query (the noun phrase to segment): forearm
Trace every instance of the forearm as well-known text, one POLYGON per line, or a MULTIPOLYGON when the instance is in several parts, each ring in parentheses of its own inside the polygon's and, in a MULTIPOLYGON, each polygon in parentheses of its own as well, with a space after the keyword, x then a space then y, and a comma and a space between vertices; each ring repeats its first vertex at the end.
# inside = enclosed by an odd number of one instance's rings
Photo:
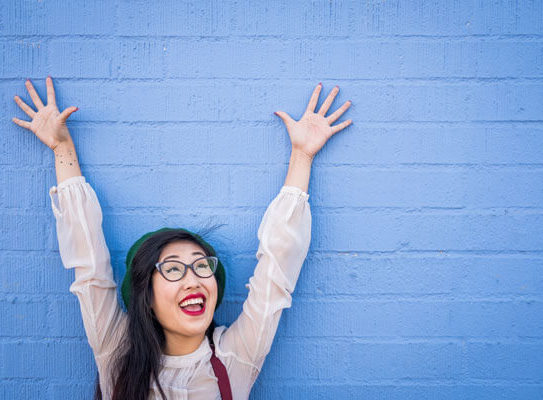
POLYGON ((54 149, 56 174, 57 178, 57 185, 69 178, 76 176, 82 176, 75 148, 73 141, 71 139, 61 143, 54 149))
POLYGON ((311 169, 313 158, 311 158, 306 155, 299 152, 294 151, 291 153, 288 170, 284 185, 293 186, 300 188, 303 191, 307 193, 308 189, 309 182, 311 169))

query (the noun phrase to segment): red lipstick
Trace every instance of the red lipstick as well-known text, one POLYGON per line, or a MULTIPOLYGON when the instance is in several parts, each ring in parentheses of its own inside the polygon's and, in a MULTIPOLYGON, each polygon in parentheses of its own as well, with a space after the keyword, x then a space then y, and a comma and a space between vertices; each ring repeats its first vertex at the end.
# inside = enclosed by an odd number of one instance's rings
POLYGON ((184 298, 178 303, 180 308, 185 314, 193 316, 197 316, 201 315, 205 312, 206 308, 205 306, 206 302, 206 296, 201 293, 196 293, 188 295, 184 298), (181 304, 185 301, 194 298, 203 298, 202 309, 198 311, 192 311, 185 309, 179 305, 181 304))
POLYGON ((202 297, 204 300, 205 303, 206 298, 204 294, 199 292, 197 293, 189 294, 189 295, 182 299, 179 303, 181 303, 186 300, 194 298, 202 297))

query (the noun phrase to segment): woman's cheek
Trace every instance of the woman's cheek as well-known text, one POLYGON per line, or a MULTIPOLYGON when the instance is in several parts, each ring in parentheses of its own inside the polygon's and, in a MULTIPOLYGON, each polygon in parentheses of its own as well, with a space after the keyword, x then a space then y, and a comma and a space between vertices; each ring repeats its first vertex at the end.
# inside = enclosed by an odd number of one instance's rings
POLYGON ((173 291, 168 287, 157 283, 154 287, 155 299, 155 303, 157 310, 157 316, 160 322, 163 326, 168 324, 168 321, 171 321, 172 314, 175 314, 176 309, 177 305, 175 303, 175 291, 173 291))

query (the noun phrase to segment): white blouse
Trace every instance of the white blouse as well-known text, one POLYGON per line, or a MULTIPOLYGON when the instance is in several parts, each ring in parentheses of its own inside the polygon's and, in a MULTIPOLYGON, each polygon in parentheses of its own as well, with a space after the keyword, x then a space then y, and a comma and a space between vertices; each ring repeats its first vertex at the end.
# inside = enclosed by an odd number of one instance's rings
MULTIPOLYGON (((270 350, 283 309, 291 306, 293 292, 303 263, 308 252, 311 235, 311 213, 307 193, 294 186, 283 186, 278 194, 267 207, 257 233, 259 245, 256 255, 258 261, 253 275, 245 286, 250 290, 240 315, 229 327, 217 325, 213 336, 217 356, 227 369, 234 399, 248 399, 252 387, 270 350)), ((75 280, 69 290, 78 297, 86 334, 94 355, 100 378, 103 399, 111 399, 112 387, 108 386, 110 358, 127 326, 127 316, 117 301, 117 293, 108 251, 102 229, 102 211, 95 192, 82 175, 66 179, 57 186, 50 187, 51 205, 55 216, 60 255, 65 269, 75 268, 75 280)), ((162 355, 159 380, 168 399, 221 399, 218 384, 210 362, 211 350, 207 337, 193 353, 180 356, 162 355)), ((152 378, 149 399, 161 399, 160 394, 152 378)))

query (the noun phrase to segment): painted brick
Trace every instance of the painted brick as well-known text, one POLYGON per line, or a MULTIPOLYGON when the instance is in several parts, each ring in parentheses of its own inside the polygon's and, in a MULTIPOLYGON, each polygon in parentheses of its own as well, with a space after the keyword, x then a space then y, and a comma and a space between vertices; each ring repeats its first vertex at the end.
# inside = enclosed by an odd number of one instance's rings
MULTIPOLYGON (((167 46, 165 41, 161 40, 119 40, 114 47, 112 57, 115 76, 122 78, 130 78, 139 79, 145 77, 163 79, 165 76, 165 57, 167 46)), ((184 62, 177 67, 183 69, 185 69, 184 62)))
POLYGON ((3 184, 4 190, 3 190, 1 206, 4 208, 12 208, 24 210, 30 210, 38 208, 44 209, 45 204, 45 199, 43 195, 46 189, 44 182, 44 172, 36 169, 24 169, 20 167, 18 168, 0 170, 0 180, 3 184))
MULTIPOLYGON (((512 168, 508 168, 430 167, 385 168, 379 169, 367 167, 356 168, 352 165, 324 167, 319 169, 319 176, 309 204, 313 206, 330 207, 394 207, 409 208, 426 207, 449 208, 498 207, 539 207, 543 194, 543 175, 540 168, 531 170, 512 168), (317 186, 327 186, 338 179, 343 179, 344 185, 340 190, 323 191, 317 186)), ((233 196, 240 205, 248 206, 252 205, 265 206, 270 201, 268 193, 262 191, 260 185, 271 187, 282 183, 277 181, 276 176, 283 178, 283 167, 274 167, 272 171, 268 167, 236 168, 232 174, 237 178, 233 184, 233 196)))
POLYGON ((482 125, 465 123, 461 124, 423 124, 415 127, 409 124, 376 124, 364 124, 362 136, 358 145, 352 145, 352 132, 342 131, 333 136, 327 144, 329 151, 317 154, 313 163, 326 163, 356 165, 380 164, 384 165, 395 164, 429 164, 450 165, 454 168, 461 164, 517 165, 532 164, 542 164, 543 156, 538 150, 543 144, 543 132, 540 128, 520 125, 502 126, 492 124, 482 125))
MULTIPOLYGON (((18 168, 25 167, 38 168, 42 163, 43 155, 51 151, 38 140, 36 136, 24 128, 20 127, 10 120, 5 119, 0 124, 3 133, 0 137, 0 145, 3 150, 2 156, 0 159, 0 165, 12 165, 18 168)), ((18 108, 13 98, 16 94, 23 98, 23 93, 19 88, 15 89, 2 90, 0 95, 4 100, 4 94, 6 99, 10 98, 10 102, 18 108)), ((9 115, 26 121, 30 121, 30 119, 21 109, 15 110, 14 107, 9 115)), ((6 109, 10 107, 8 101, 6 101, 6 109)))
POLYGON ((21 293, 32 294, 66 294, 74 278, 73 271, 67 271, 62 264, 58 252, 54 255, 47 256, 40 252, 36 253, 28 254, 21 252, 20 253, 0 255, 0 264, 5 267, 0 269, 0 292, 4 293, 23 294, 21 293))
POLYGON ((229 174, 228 169, 220 166, 204 168, 196 165, 192 166, 173 167, 113 168, 94 170, 87 175, 92 182, 99 182, 99 188, 123 187, 121 191, 113 192, 108 191, 108 197, 102 195, 101 204, 102 208, 120 205, 127 208, 136 207, 165 207, 173 204, 175 207, 183 209, 196 205, 200 207, 212 207, 224 204, 224 199, 228 197, 228 190, 229 174))
POLYGON ((404 383, 391 383, 387 381, 380 383, 360 383, 346 382, 339 384, 335 382, 327 383, 310 383, 306 385, 299 383, 272 382, 268 384, 257 380, 252 392, 256 398, 270 400, 276 399, 309 398, 321 400, 329 399, 331 393, 339 398, 352 400, 367 399, 410 400, 429 400, 438 398, 444 400, 455 400, 459 398, 469 398, 487 400, 504 400, 517 399, 538 400, 543 392, 541 385, 533 384, 496 384, 492 383, 468 384, 462 384, 438 382, 432 383, 420 383, 414 384, 408 380, 404 383))
MULTIPOLYGON (((97 129, 93 126, 78 125, 73 134, 80 162, 84 166, 114 165, 129 166, 137 160, 137 166, 163 165, 179 165, 194 164, 198 166, 204 163, 212 165, 222 165, 226 164, 241 165, 267 164, 281 161, 287 163, 290 143, 286 132, 278 132, 275 126, 262 126, 248 123, 241 127, 237 124, 221 123, 203 124, 195 127, 181 124, 154 126, 144 126, 105 125, 97 129), (224 152, 218 150, 228 148, 234 142, 241 144, 224 152), (130 151, 118 151, 127 145, 130 151)), ((54 159, 52 155, 47 160, 47 167, 54 167, 54 159)))
POLYGON ((1 8, 5 17, 1 35, 61 35, 70 34, 74 35, 87 34, 113 34, 115 27, 115 13, 111 1, 101 0, 85 3, 66 3, 61 0, 57 0, 42 2, 37 2, 25 0, 20 2, 5 2, 1 8))
POLYGON ((124 278, 126 250, 145 232, 169 225, 196 229, 217 225, 206 237, 214 245, 227 269, 226 296, 214 319, 221 325, 229 325, 239 316, 248 292, 245 286, 256 267, 257 230, 267 207, 284 183, 291 147, 288 132, 274 111, 282 110, 299 120, 317 82, 324 82, 317 110, 335 84, 341 88, 327 116, 351 98, 353 106, 332 125, 352 118, 355 124, 333 136, 314 159, 309 188, 313 238, 289 307, 283 311, 273 346, 250 396, 255 399, 423 399, 534 400, 543 398, 541 342, 543 335, 541 296, 543 181, 542 1, 471 0, 335 2, 167 1, 157 4, 142 0, 76 2, 26 0, 0 3, 0 105, 7 116, 0 121, 0 313, 0 399, 89 399, 94 392, 95 362, 85 334, 77 297, 69 292, 75 273, 62 266, 48 191, 56 182, 53 154, 32 133, 14 124, 10 118, 30 119, 12 100, 15 94, 32 106, 23 80, 30 77, 43 101, 46 97, 45 75, 52 74, 60 110, 73 105, 80 108, 68 121, 85 177, 96 191, 103 210, 103 227, 117 284, 124 278))
POLYGON ((52 76, 54 80, 61 78, 71 78, 75 76, 79 78, 111 78, 116 76, 116 63, 117 55, 114 42, 102 39, 86 40, 79 39, 75 40, 67 40, 63 38, 50 41, 47 46, 49 66, 52 76))
POLYGON ((378 379, 387 380, 415 379, 426 380, 434 380, 438 379, 449 380, 456 380, 462 377, 464 364, 463 359, 464 350, 462 345, 454 343, 390 343, 357 343, 349 345, 349 352, 345 356, 349 378, 356 380, 374 380, 378 379), (409 353, 408 358, 404 355, 409 353))
POLYGON ((94 381, 87 383, 52 383, 49 387, 50 399, 60 398, 81 399, 81 400, 93 398, 94 394, 95 386, 94 381))
POLYGON ((148 8, 145 2, 122 0, 118 12, 125 16, 118 24, 118 28, 123 35, 179 35, 190 36, 195 34, 219 36, 236 35, 282 35, 286 36, 323 34, 327 36, 342 35, 421 35, 435 36, 446 35, 506 34, 521 34, 540 33, 543 27, 540 18, 542 6, 537 2, 528 2, 521 8, 513 0, 502 0, 493 5, 494 14, 489 18, 489 5, 472 0, 467 2, 441 0, 429 6, 425 3, 392 3, 370 2, 362 5, 354 0, 324 5, 320 3, 301 3, 294 8, 289 1, 283 0, 264 10, 248 0, 233 4, 218 2, 209 3, 207 11, 200 2, 179 3, 170 0, 161 8, 148 8), (205 18, 200 21, 186 16, 200 15, 213 12, 214 18, 205 18), (229 21, 230 25, 220 24, 219 20, 229 21), (148 15, 148 19, 140 18, 144 14, 148 15), (302 21, 305 23, 294 23, 289 21, 302 21), (180 20, 187 22, 180 25, 180 20))
POLYGON ((47 388, 43 381, 45 380, 36 379, 32 382, 27 382, 21 379, 22 380, 8 381, 4 381, 0 383, 0 397, 3 399, 15 399, 19 398, 26 399, 31 399, 46 398, 47 394, 47 388))
POLYGON ((316 250, 355 251, 457 251, 540 251, 543 247, 543 234, 540 221, 543 217, 539 213, 517 214, 510 213, 507 210, 490 214, 474 214, 465 212, 449 213, 441 212, 421 214, 406 212, 382 211, 360 211, 356 213, 315 214, 316 227, 310 249, 316 250))
POLYGON ((474 300, 464 299, 456 301, 448 300, 419 299, 414 300, 399 297, 391 300, 372 300, 358 299, 319 301, 306 301, 299 298, 282 316, 282 322, 285 335, 290 337, 311 336, 316 329, 321 336, 362 337, 404 337, 463 336, 493 338, 504 338, 514 336, 522 336, 522 332, 529 332, 532 337, 540 336, 543 331, 543 323, 540 318, 541 302, 537 301, 507 300, 474 300), (316 315, 320 317, 313 320, 302 317, 306 315, 316 315), (337 313, 338 309, 350 310, 350 313, 337 313))
POLYGON ((330 382, 360 380, 417 378, 422 379, 452 379, 459 378, 462 373, 463 348, 452 343, 354 343, 327 341, 314 342, 309 339, 301 344, 296 341, 286 340, 277 345, 275 350, 266 361, 266 369, 262 371, 262 377, 271 380, 302 380, 330 382), (334 368, 332 359, 342 363, 344 368, 334 368), (397 362, 398 359, 405 360, 410 365, 403 365, 397 362), (322 359, 330 360, 330 363, 320 363, 322 359), (401 356, 405 353, 409 353, 409 357, 401 356))
POLYGON ((49 310, 48 323, 50 327, 50 335, 53 337, 77 337, 85 341, 86 339, 80 308, 78 297, 68 292, 68 295, 50 301, 49 310))
POLYGON ((45 223, 45 218, 35 215, 25 215, 18 212, 15 214, 6 214, 0 215, 0 250, 41 250, 45 248, 46 242, 44 241, 45 223))
POLYGON ((360 399, 360 388, 347 383, 337 384, 317 384, 313 383, 309 384, 299 383, 300 384, 292 383, 288 384, 283 381, 280 383, 263 384, 264 380, 259 378, 253 387, 250 398, 264 399, 268 400, 277 399, 310 398, 317 400, 327 400, 332 392, 342 399, 360 399))
POLYGON ((218 20, 229 20, 232 5, 215 0, 205 4, 196 1, 178 2, 171 0, 164 2, 162 7, 151 7, 144 1, 131 1, 121 0, 118 5, 118 14, 124 16, 118 22, 117 32, 125 36, 138 35, 169 35, 174 34, 179 36, 206 35, 230 34, 230 28, 218 20), (140 18, 145 14, 147 18, 140 18), (213 13, 213 17, 208 13, 213 13))
MULTIPOLYGON (((543 264, 541 257, 528 257, 520 255, 505 256, 495 255, 491 257, 487 255, 452 255, 442 250, 429 255, 415 254, 411 256, 368 255, 355 252, 340 254, 309 255, 300 273, 295 292, 296 296, 318 298, 325 295, 371 296, 389 295, 438 296, 495 296, 536 295, 543 290, 543 278, 539 272, 543 264)), ((244 293, 241 284, 251 272, 252 259, 248 256, 235 263, 237 272, 236 279, 239 294, 244 293)))
POLYGON ((543 360, 540 356, 543 345, 536 343, 510 343, 499 342, 495 343, 470 343, 466 345, 466 355, 467 359, 466 372, 467 376, 471 379, 491 379, 516 380, 526 380, 539 381, 543 376, 543 360))
MULTIPOLYGON (((400 122, 434 122, 438 121, 453 122, 480 121, 522 121, 537 120, 543 100, 541 83, 480 83, 476 85, 467 83, 444 83, 440 84, 416 83, 377 83, 349 83, 353 103, 348 118, 358 121, 361 125, 366 122, 385 121, 400 122), (363 116, 358 117, 358 110, 364 110, 363 116)), ((283 94, 288 90, 278 85, 264 88, 260 84, 228 83, 220 85, 213 83, 184 83, 142 82, 137 84, 129 83, 120 88, 120 96, 126 99, 119 116, 123 120, 144 121, 229 121, 233 120, 256 121, 269 120, 277 108, 293 110, 294 98, 308 100, 312 92, 305 83, 291 84, 288 89, 290 96, 285 99, 283 94), (251 109, 236 106, 243 103, 245 97, 255 98, 251 109), (138 96, 143 91, 147 94, 143 102, 138 96), (278 104, 276 98, 284 99, 278 104)), ((342 105, 348 99, 339 95, 337 102, 342 105)), ((288 113, 299 118, 298 113, 303 113, 304 109, 288 113)), ((345 88, 345 82, 337 84, 345 88)))
POLYGON ((23 296, 17 297, 8 296, 10 297, 0 298, 0 310, 1 314, 6 320, 11 321, 11 324, 2 326, 2 336, 12 336, 31 337, 33 336, 47 334, 47 321, 48 317, 47 302, 42 299, 25 299, 23 296))
POLYGON ((96 369, 91 349, 86 342, 77 343, 66 339, 64 343, 60 343, 48 340, 27 342, 0 343, 0 353, 4 362, 0 365, 2 378, 68 378, 87 379, 95 375, 96 369))
POLYGON ((4 78, 16 77, 23 78, 27 78, 28 76, 21 77, 21 73, 24 71, 31 76, 43 76, 47 74, 47 48, 44 40, 26 39, 21 38, 16 40, 4 40, 0 41, 0 50, 1 54, 8 54, 15 59, 11 62, 3 62, 0 66, 0 75, 4 78))

